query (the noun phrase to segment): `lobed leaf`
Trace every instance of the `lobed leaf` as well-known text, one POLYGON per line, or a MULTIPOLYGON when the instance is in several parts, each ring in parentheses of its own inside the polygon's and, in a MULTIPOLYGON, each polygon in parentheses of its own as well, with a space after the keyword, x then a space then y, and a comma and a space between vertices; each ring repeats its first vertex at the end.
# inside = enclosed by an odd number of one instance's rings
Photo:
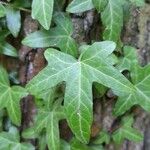
POLYGON ((33 0, 32 5, 32 17, 33 19, 37 19, 43 27, 44 27, 47 31, 50 27, 52 16, 53 10, 54 0, 33 0))
POLYGON ((71 21, 67 16, 66 18, 63 14, 57 15, 55 15, 55 22, 57 25, 56 27, 51 29, 48 31, 43 30, 35 32, 26 37, 22 42, 25 45, 32 47, 56 47, 60 48, 62 52, 68 53, 74 56, 77 56, 77 46, 75 41, 71 36, 73 32, 73 26, 71 21))
POLYGON ((122 143, 124 139, 126 139, 136 142, 140 142, 143 138, 143 137, 136 129, 132 128, 133 120, 132 122, 133 118, 130 116, 126 117, 125 117, 122 122, 121 127, 113 133, 113 139, 117 144, 121 144, 122 143))
POLYGON ((0 99, 0 109, 5 108, 6 108, 9 116, 12 122, 17 125, 20 125, 21 121, 21 117, 20 102, 21 98, 27 95, 27 93, 25 89, 19 86, 14 86, 10 87, 10 86, 7 73, 6 72, 1 66, 0 69, 0 96, 1 94, 0 99))
POLYGON ((67 120, 73 132, 79 140, 85 143, 88 143, 90 136, 90 130, 93 118, 92 117, 92 86, 93 82, 97 82, 111 88, 117 95, 122 96, 134 94, 135 90, 134 86, 120 73, 114 68, 107 58, 112 53, 115 48, 115 43, 107 41, 105 42, 98 42, 86 47, 87 49, 83 51, 81 55, 78 60, 71 56, 58 51, 53 49, 49 49, 45 51, 45 56, 48 62, 48 66, 39 73, 32 81, 28 83, 27 88, 31 93, 35 95, 38 93, 49 89, 64 81, 66 82, 66 90, 65 94, 64 103, 65 111, 67 116, 67 120))

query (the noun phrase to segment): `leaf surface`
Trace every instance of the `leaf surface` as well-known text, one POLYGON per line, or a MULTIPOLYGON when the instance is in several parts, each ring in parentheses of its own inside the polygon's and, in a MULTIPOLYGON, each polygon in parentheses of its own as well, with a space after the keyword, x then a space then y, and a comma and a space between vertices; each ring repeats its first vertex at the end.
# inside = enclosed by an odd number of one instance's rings
POLYGON ((89 142, 91 126, 93 118, 92 117, 92 86, 93 82, 97 82, 104 85, 104 86, 109 87, 113 90, 115 94, 122 96, 133 94, 135 90, 134 86, 120 73, 117 71, 107 59, 112 52, 115 48, 115 43, 107 41, 105 42, 97 42, 90 46, 87 46, 87 49, 83 51, 78 60, 71 56, 58 51, 54 49, 49 49, 45 51, 45 56, 48 62, 48 66, 44 69, 27 85, 27 89, 33 94, 35 95, 38 93, 49 89, 64 81, 66 82, 66 88, 64 104, 68 122, 72 130, 78 139, 85 143, 89 142))
POLYGON ((26 132, 27 133, 30 133, 30 135, 28 134, 31 138, 34 135, 40 135, 45 128, 46 132, 46 142, 48 145, 49 149, 58 150, 60 150, 60 145, 59 128, 59 120, 64 119, 65 117, 63 107, 61 105, 61 101, 59 100, 57 100, 53 105, 52 109, 47 107, 48 103, 49 102, 47 102, 45 107, 38 110, 38 115, 36 117, 34 126, 24 131, 24 136, 26 132))
POLYGON ((105 28, 103 36, 104 40, 109 40, 113 41, 117 43, 118 40, 120 36, 121 31, 123 24, 123 11, 122 2, 119 0, 108 0, 107 6, 106 7, 102 13, 101 14, 102 21, 104 26, 105 26, 105 28))
POLYGON ((21 121, 21 116, 20 103, 20 99, 25 96, 27 95, 27 93, 25 89, 21 87, 17 86, 14 86, 10 87, 10 86, 7 73, 6 72, 1 66, 0 69, 0 96, 1 94, 0 99, 0 109, 5 108, 6 108, 9 116, 12 122, 17 125, 20 125, 21 121))
POLYGON ((106 5, 108 1, 109 0, 92 0, 94 7, 98 10, 96 11, 100 12, 104 10, 106 5))
POLYGON ((12 149, 10 150, 16 150, 14 149, 19 150, 34 150, 34 148, 31 144, 27 143, 20 143, 15 135, 11 133, 7 132, 1 132, 0 135, 0 141, 1 147, 0 145, 0 150, 5 150, 3 149, 8 150, 12 149))
POLYGON ((13 8, 9 6, 8 6, 6 10, 6 16, 7 26, 10 31, 14 37, 17 37, 19 33, 21 26, 21 18, 20 11, 13 8))
POLYGON ((6 12, 6 10, 4 6, 0 3, 0 18, 5 16, 6 12))
POLYGON ((33 0, 32 5, 32 17, 33 19, 37 19, 43 27, 44 27, 47 31, 50 27, 52 16, 53 10, 54 0, 33 0))
POLYGON ((68 12, 73 13, 80 13, 91 9, 94 8, 92 1, 93 0, 74 0, 68 5, 67 10, 68 12))
POLYGON ((48 31, 43 30, 35 32, 26 37, 22 42, 25 45, 32 47, 48 47, 52 46, 53 47, 57 47, 61 49, 61 51, 68 53, 74 56, 77 56, 77 48, 75 40, 71 37, 71 36, 73 32, 73 26, 71 21, 67 16, 66 18, 63 14, 59 15, 60 14, 56 15, 55 16, 55 22, 57 25, 57 27, 53 28, 48 31))
POLYGON ((144 109, 147 111, 150 111, 150 91, 149 87, 150 83, 150 65, 148 65, 144 67, 140 67, 138 63, 137 56, 135 49, 131 47, 127 47, 123 50, 125 50, 125 55, 124 59, 121 60, 121 70, 127 69, 125 70, 131 71, 130 76, 131 76, 131 80, 134 85, 136 89, 136 91, 134 95, 130 94, 127 96, 120 97, 117 102, 115 106, 114 113, 116 115, 120 115, 124 113, 124 112, 128 110, 134 105, 139 105, 144 109))
POLYGON ((143 137, 136 129, 132 128, 133 120, 134 119, 130 116, 123 118, 123 120, 121 124, 121 127, 113 133, 113 139, 117 144, 121 144, 122 143, 124 139, 126 139, 136 142, 140 142, 143 138, 143 137))

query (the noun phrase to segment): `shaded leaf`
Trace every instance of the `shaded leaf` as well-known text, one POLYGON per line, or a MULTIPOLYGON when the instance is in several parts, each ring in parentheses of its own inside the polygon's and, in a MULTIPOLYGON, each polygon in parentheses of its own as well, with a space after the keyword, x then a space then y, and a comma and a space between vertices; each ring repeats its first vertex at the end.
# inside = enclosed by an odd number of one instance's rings
POLYGON ((17 57, 18 56, 17 51, 13 46, 6 42, 1 42, 0 47, 0 53, 1 53, 8 56, 17 57))
POLYGON ((8 6, 6 10, 6 16, 7 26, 10 31, 14 37, 17 37, 19 33, 21 26, 21 20, 20 11, 13 8, 9 6, 8 6))
POLYGON ((91 9, 94 8, 92 1, 93 0, 74 0, 68 5, 67 10, 68 12, 73 13, 80 13, 91 9))
POLYGON ((110 140, 110 135, 105 131, 101 131, 97 138, 95 139, 93 143, 96 144, 103 144, 104 143, 109 144, 110 140))
POLYGON ((108 1, 109 0, 92 0, 95 8, 96 8, 98 12, 100 12, 104 10, 106 5, 108 1))
POLYGON ((24 131, 24 136, 29 137, 27 136, 35 137, 35 135, 40 134, 43 130, 44 128, 46 131, 46 142, 48 145, 49 149, 58 150, 60 149, 60 145, 59 128, 58 124, 59 120, 66 118, 63 112, 63 107, 61 105, 61 101, 59 100, 57 100, 54 104, 52 109, 49 108, 48 109, 46 105, 44 108, 40 108, 38 111, 38 114, 35 120, 35 122, 34 126, 30 129, 30 128, 24 131), (27 134, 28 132, 28 136, 27 134))
POLYGON ((20 102, 21 98, 27 95, 27 93, 25 89, 19 86, 14 86, 10 87, 9 81, 8 79, 8 75, 5 70, 1 67, 0 68, 0 96, 1 94, 0 99, 0 109, 5 108, 6 108, 9 116, 12 122, 17 125, 20 125, 21 121, 21 117, 20 102))
POLYGON ((123 48, 124 56, 125 57, 121 57, 118 62, 117 67, 121 72, 125 70, 131 71, 133 63, 134 64, 138 64, 138 56, 135 48, 134 48, 130 46, 126 46, 123 48))
POLYGON ((68 53, 74 56, 77 56, 77 48, 75 40, 71 37, 71 36, 73 32, 73 26, 71 20, 67 17, 66 17, 62 14, 60 15, 55 15, 55 22, 57 25, 57 27, 53 28, 48 31, 43 30, 35 32, 26 37, 22 42, 25 45, 32 47, 48 47, 52 46, 53 47, 57 47, 61 49, 61 51, 68 53))
POLYGON ((0 3, 0 18, 5 16, 6 12, 6 10, 4 6, 0 3))
POLYGON ((1 147, 0 145, 0 150, 5 150, 3 149, 8 150, 12 149, 10 150, 16 150, 14 149, 19 150, 33 150, 35 149, 31 144, 27 143, 20 143, 19 139, 13 134, 8 132, 1 132, 0 135, 0 141, 1 147))
POLYGON ((32 17, 33 19, 37 19, 43 27, 47 30, 50 28, 51 21, 53 10, 54 0, 33 0, 32 5, 32 17))
POLYGON ((117 144, 121 144, 125 138, 126 139, 136 142, 138 142, 142 141, 143 137, 136 129, 132 128, 133 120, 134 119, 130 116, 126 117, 125 117, 122 122, 121 125, 121 127, 113 133, 113 139, 117 144))
POLYGON ((145 2, 144 0, 130 0, 132 3, 139 7, 144 6, 145 2))
POLYGON ((103 35, 104 40, 109 40, 113 41, 117 43, 118 39, 119 41, 121 31, 123 24, 123 11, 122 2, 119 0, 108 0, 107 6, 106 7, 102 13, 101 14, 102 22, 105 27, 105 29, 103 35))

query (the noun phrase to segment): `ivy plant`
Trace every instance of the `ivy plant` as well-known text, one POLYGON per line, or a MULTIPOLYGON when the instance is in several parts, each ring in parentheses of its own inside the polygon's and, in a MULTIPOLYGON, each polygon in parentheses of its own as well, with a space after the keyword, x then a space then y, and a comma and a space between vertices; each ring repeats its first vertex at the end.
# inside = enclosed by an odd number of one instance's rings
MULTIPOLYGON (((3 62, 0 66, 0 149, 13 150, 32 150, 36 149, 43 150, 47 149, 52 150, 104 150, 106 145, 112 143, 116 145, 122 144, 126 140, 137 142, 143 141, 143 136, 134 126, 134 112, 130 111, 134 105, 142 108, 146 111, 150 112, 150 94, 149 90, 150 80, 150 64, 142 67, 139 62, 136 48, 124 44, 121 40, 121 35, 124 24, 128 19, 129 15, 125 10, 135 7, 143 7, 145 3, 144 0, 72 0, 73 1, 61 0, 6 0, 8 2, 0 1, 0 62, 3 62), (113 114, 118 123, 116 128, 108 130, 103 127, 94 138, 91 135, 93 120, 93 107, 94 99, 107 99, 107 93, 111 90, 114 96, 112 99, 116 102, 113 109, 113 114), (98 41, 91 40, 89 43, 77 43, 73 36, 75 28, 72 18, 80 17, 83 19, 87 11, 94 11, 98 14, 102 24, 102 32, 98 35, 102 35, 102 39, 98 41), (14 60, 19 64, 25 63, 26 69, 22 68, 26 71, 30 68, 35 68, 34 64, 29 62, 32 58, 30 52, 36 53, 41 47, 44 51, 44 56, 47 63, 39 73, 34 77, 23 87, 15 77, 15 82, 9 79, 12 75, 11 70, 5 63, 5 58, 9 58, 9 61, 14 60), (23 124, 22 110, 23 112, 22 99, 30 94, 33 96, 36 112, 33 117, 33 121, 28 128, 24 128, 23 124), (38 24, 37 30, 29 34, 24 37, 23 32, 23 25, 24 17, 28 15, 38 24), (60 121, 67 120, 66 126, 70 129, 71 137, 66 140, 61 134, 60 121), (25 62, 18 63, 20 54, 18 51, 21 46, 31 50, 25 57, 25 62), (16 43, 20 43, 18 47, 16 43)), ((28 75, 25 72, 25 77, 28 75)))

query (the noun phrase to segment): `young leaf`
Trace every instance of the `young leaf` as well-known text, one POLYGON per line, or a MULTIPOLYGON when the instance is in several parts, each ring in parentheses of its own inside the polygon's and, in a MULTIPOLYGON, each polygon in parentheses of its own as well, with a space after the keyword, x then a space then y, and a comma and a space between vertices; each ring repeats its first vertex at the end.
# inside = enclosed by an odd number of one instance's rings
POLYGON ((0 3, 0 18, 5 16, 6 12, 6 10, 4 6, 0 3))
POLYGON ((73 32, 73 26, 71 20, 67 17, 66 17, 62 14, 60 15, 55 15, 54 20, 55 18, 55 22, 57 25, 57 27, 53 28, 48 31, 45 31, 43 30, 35 32, 26 37, 22 42, 25 45, 32 47, 47 47, 51 46, 53 47, 57 47, 61 49, 61 51, 68 53, 74 56, 77 56, 77 48, 75 40, 71 37, 71 36, 73 32))
POLYGON ((32 17, 33 19, 37 19, 43 27, 44 27, 47 31, 50 27, 52 16, 53 10, 54 0, 33 0, 32 5, 32 17))
POLYGON ((101 14, 102 21, 104 26, 105 26, 105 30, 103 36, 104 40, 109 40, 113 41, 117 43, 118 40, 120 36, 121 31, 123 24, 123 9, 122 4, 120 0, 108 0, 107 6, 106 7, 102 13, 101 14))
MULTIPOLYGON (((53 108, 54 109, 47 109, 47 106, 43 107, 45 108, 41 108, 38 110, 38 114, 35 121, 34 127, 32 127, 32 130, 28 129, 27 130, 34 131, 34 136, 35 134, 39 134, 44 130, 42 129, 46 129, 46 138, 49 149, 58 150, 60 149, 60 145, 59 128, 58 124, 59 120, 66 118, 63 112, 63 107, 61 106, 61 102, 62 101, 58 100, 54 103, 53 108)), ((26 132, 28 131, 24 131, 26 132)))
POLYGON ((0 99, 0 109, 5 108, 6 108, 9 116, 12 122, 17 125, 20 125, 21 121, 21 116, 20 103, 20 99, 25 96, 27 95, 27 93, 25 89, 19 86, 14 86, 10 87, 10 86, 7 73, 6 72, 4 69, 5 68, 0 67, 0 96, 1 94, 0 99))
POLYGON ((94 141, 93 143, 96 144, 103 144, 104 143, 109 144, 110 140, 110 135, 105 131, 101 131, 99 135, 94 141))
POLYGON ((92 0, 93 2, 94 7, 96 8, 98 12, 100 12, 104 10, 106 5, 108 1, 109 0, 92 0))
POLYGON ((138 58, 137 60, 138 56, 136 50, 136 49, 130 46, 126 46, 123 48, 124 56, 125 57, 120 58, 119 63, 118 61, 117 67, 121 72, 125 70, 131 71, 133 63, 134 64, 138 64, 138 58))
POLYGON ((136 142, 140 142, 143 138, 143 137, 136 129, 132 128, 133 120, 134 119, 130 116, 126 117, 125 117, 122 122, 121 125, 121 127, 113 133, 113 139, 117 144, 121 144, 122 143, 124 139, 126 139, 136 142))
POLYGON ((14 134, 7 132, 1 132, 0 135, 0 141, 1 147, 0 145, 0 150, 5 150, 3 149, 8 150, 12 149, 10 150, 16 150, 14 149, 19 150, 33 150, 35 149, 31 144, 27 143, 20 143, 19 139, 14 134))
POLYGON ((17 37, 19 33, 21 26, 21 20, 20 11, 13 8, 9 6, 8 6, 6 10, 6 16, 7 26, 10 31, 14 37, 17 37))
POLYGON ((73 13, 80 13, 91 9, 94 8, 92 1, 93 0, 74 0, 68 5, 67 10, 68 12, 73 13))
POLYGON ((1 53, 8 56, 17 57, 18 56, 17 51, 13 46, 8 43, 4 41, 5 42, 1 42, 0 47, 0 53, 1 53))
POLYGON ((135 93, 135 88, 123 75, 114 68, 110 62, 109 56, 115 48, 115 44, 112 42, 106 41, 104 42, 97 42, 90 46, 87 46, 87 50, 84 50, 78 60, 71 56, 58 51, 54 49, 49 49, 45 51, 45 56, 48 62, 48 66, 39 73, 32 81, 28 83, 27 88, 31 93, 35 95, 40 92, 48 89, 64 81, 66 82, 66 89, 64 102, 67 118, 69 125, 76 136, 79 140, 85 143, 89 142, 92 119, 92 86, 93 82, 97 82, 104 85, 104 86, 109 87, 118 95, 123 96, 135 93))

